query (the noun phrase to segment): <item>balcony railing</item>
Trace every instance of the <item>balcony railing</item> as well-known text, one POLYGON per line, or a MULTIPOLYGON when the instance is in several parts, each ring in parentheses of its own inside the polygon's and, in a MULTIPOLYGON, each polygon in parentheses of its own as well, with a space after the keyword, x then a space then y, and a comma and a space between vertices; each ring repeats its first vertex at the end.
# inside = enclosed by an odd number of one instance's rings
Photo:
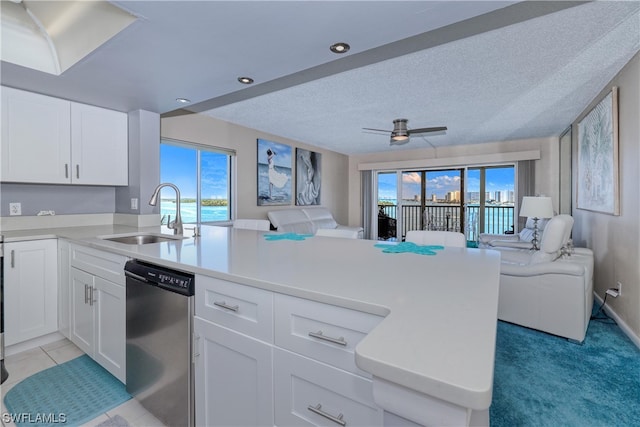
MULTIPOLYGON (((478 233, 502 234, 508 232, 513 232, 514 216, 514 206, 503 206, 489 205, 484 207, 484 226, 480 228, 478 223, 480 211, 479 205, 466 205, 464 213, 465 224, 461 224, 461 206, 444 204, 442 205, 426 205, 423 215, 420 205, 403 205, 401 211, 402 217, 402 240, 406 235, 406 231, 424 229, 428 230, 457 231, 465 233, 468 240, 476 240, 478 233)), ((396 225, 398 206, 385 204, 378 205, 379 211, 378 221, 379 237, 385 239, 397 237, 397 231, 393 229, 396 225)))

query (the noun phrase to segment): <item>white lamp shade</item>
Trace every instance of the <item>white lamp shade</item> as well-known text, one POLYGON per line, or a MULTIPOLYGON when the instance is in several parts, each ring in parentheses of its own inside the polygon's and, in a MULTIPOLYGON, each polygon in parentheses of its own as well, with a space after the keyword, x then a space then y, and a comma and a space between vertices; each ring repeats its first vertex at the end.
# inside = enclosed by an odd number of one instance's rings
POLYGON ((539 218, 551 218, 554 216, 552 202, 550 197, 523 197, 522 204, 520 210, 519 215, 524 217, 539 218))

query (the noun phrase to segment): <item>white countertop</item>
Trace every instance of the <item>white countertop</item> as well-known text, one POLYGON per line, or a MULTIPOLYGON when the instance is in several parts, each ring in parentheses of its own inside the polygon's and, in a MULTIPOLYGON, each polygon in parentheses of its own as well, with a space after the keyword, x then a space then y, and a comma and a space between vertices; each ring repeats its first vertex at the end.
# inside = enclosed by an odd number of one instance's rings
MULTIPOLYGON (((492 394, 500 264, 500 254, 496 251, 478 249, 446 248, 433 257, 409 253, 388 254, 375 247, 376 241, 312 237, 302 241, 285 240, 267 241, 262 232, 224 227, 202 226, 202 237, 137 246, 111 242, 99 239, 94 236, 135 232, 139 229, 123 226, 102 226, 42 230, 5 232, 5 242, 34 238, 63 237, 86 245, 159 264, 305 298, 380 315, 387 317, 356 346, 356 361, 359 367, 377 377, 467 408, 482 410, 490 407, 492 394)), ((160 232, 160 227, 150 227, 139 231, 160 232)))

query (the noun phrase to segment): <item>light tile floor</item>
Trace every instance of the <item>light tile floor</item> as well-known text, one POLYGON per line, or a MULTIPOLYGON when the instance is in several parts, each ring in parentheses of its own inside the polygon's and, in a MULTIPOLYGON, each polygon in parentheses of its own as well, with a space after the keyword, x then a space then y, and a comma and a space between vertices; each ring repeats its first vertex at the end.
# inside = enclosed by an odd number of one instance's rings
MULTIPOLYGON (((7 411, 4 404, 4 398, 7 392, 16 384, 29 376, 48 368, 66 362, 83 354, 83 352, 69 340, 65 339, 30 350, 6 357, 5 363, 10 375, 7 381, 1 386, 2 414, 0 421, 4 427, 16 427, 13 422, 5 423, 5 415, 7 411)), ((121 405, 102 414, 87 423, 82 427, 93 427, 117 415, 125 419, 131 427, 164 427, 162 423, 151 414, 133 398, 121 405)))

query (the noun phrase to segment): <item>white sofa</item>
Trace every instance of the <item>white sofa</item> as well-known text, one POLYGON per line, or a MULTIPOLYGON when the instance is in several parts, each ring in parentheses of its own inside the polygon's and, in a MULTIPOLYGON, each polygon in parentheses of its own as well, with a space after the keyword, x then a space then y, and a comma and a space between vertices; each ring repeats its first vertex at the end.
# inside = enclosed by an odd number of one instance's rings
POLYGON ((351 227, 337 224, 331 213, 328 209, 321 207, 316 207, 312 208, 307 208, 285 209, 269 211, 268 217, 272 224, 278 231, 285 232, 293 232, 303 234, 316 234, 318 229, 341 229, 354 231, 358 234, 358 238, 362 238, 363 234, 363 227, 351 227))
POLYGON ((571 255, 563 255, 563 246, 567 243, 574 220, 568 215, 558 215, 549 221, 542 235, 539 251, 525 249, 497 248, 501 253, 501 267, 498 312, 499 319, 567 338, 576 342, 583 342, 589 322, 593 303, 593 252, 586 248, 575 248, 571 255))

